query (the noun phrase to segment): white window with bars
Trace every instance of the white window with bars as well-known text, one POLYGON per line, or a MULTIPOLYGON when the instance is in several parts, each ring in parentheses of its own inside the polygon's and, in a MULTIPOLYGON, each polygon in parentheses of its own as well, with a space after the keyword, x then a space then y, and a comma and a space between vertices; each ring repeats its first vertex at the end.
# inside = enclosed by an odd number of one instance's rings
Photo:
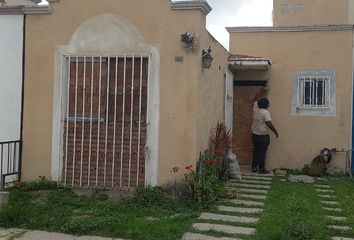
POLYGON ((336 72, 332 70, 308 70, 306 71, 295 71, 293 75, 292 89, 291 106, 291 111, 292 115, 303 116, 336 116, 336 72))
POLYGON ((298 91, 300 96, 299 99, 299 107, 304 108, 326 108, 330 107, 330 100, 329 96, 330 92, 330 76, 303 76, 298 78, 299 89, 298 91))

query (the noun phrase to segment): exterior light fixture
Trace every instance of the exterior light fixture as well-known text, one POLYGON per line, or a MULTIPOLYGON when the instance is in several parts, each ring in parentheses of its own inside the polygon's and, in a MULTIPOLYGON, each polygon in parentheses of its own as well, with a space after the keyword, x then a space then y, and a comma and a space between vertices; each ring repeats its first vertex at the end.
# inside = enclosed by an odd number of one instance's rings
POLYGON ((211 64, 213 60, 213 58, 210 53, 211 53, 211 50, 212 52, 210 45, 209 48, 206 52, 203 48, 202 53, 202 62, 203 68, 208 69, 211 67, 211 64))
POLYGON ((194 43, 194 36, 193 32, 187 32, 183 34, 181 34, 181 42, 183 42, 184 43, 186 48, 193 47, 194 43))

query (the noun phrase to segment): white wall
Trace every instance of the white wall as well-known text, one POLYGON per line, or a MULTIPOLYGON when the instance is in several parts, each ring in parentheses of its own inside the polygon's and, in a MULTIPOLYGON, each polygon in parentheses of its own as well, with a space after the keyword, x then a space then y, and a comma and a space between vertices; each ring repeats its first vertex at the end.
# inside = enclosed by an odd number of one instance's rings
POLYGON ((23 15, 0 15, 0 142, 20 139, 21 106, 22 78, 22 74, 23 34, 23 15))
POLYGON ((349 9, 348 7, 349 12, 349 16, 348 23, 350 24, 354 24, 354 0, 349 0, 349 9))

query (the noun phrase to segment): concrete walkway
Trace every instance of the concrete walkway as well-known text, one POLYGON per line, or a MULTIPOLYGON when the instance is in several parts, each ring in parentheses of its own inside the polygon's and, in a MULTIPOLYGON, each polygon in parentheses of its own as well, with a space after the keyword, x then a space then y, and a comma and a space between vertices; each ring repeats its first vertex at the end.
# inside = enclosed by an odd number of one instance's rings
POLYGON ((318 184, 315 184, 316 191, 318 195, 321 200, 322 207, 327 213, 326 217, 329 223, 327 227, 334 230, 338 236, 334 236, 330 239, 335 240, 354 240, 354 238, 350 238, 339 236, 342 234, 344 235, 347 231, 351 229, 351 226, 348 226, 347 217, 341 215, 343 211, 339 203, 336 199, 335 191, 331 189, 331 186, 326 184, 326 182, 324 179, 318 178, 318 184))
POLYGON ((0 229, 0 240, 15 240, 19 239, 20 240, 122 240, 124 239, 116 238, 107 238, 91 236, 79 236, 81 237, 71 235, 58 233, 54 233, 42 231, 32 231, 20 229, 0 229))
POLYGON ((255 224, 259 221, 259 216, 262 212, 264 207, 264 202, 271 187, 272 179, 273 174, 263 174, 261 175, 247 172, 243 174, 243 179, 240 181, 235 181, 231 180, 227 185, 229 189, 239 191, 238 199, 226 199, 220 202, 219 205, 209 212, 203 212, 192 227, 193 231, 185 233, 182 238, 182 240, 241 240, 255 233, 255 224), (212 236, 212 232, 216 232, 215 236, 212 236))

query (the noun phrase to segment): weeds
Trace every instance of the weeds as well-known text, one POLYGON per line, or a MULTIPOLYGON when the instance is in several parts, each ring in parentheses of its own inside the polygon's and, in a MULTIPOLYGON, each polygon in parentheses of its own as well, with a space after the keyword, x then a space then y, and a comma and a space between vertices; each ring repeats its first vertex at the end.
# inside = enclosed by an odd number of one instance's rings
POLYGON ((78 196, 69 189, 61 188, 55 188, 50 184, 39 183, 30 183, 10 191, 10 203, 8 207, 0 208, 0 227, 34 229, 60 232, 83 235, 95 235, 111 237, 117 237, 141 240, 146 239, 152 240, 157 239, 179 239, 182 235, 190 226, 194 218, 198 217, 201 210, 199 205, 191 201, 186 200, 180 201, 175 201, 164 196, 159 188, 139 188, 133 197, 124 198, 117 202, 109 201, 106 195, 98 194, 91 196, 78 196), (43 196, 40 192, 47 188, 51 189, 48 194, 43 196))

